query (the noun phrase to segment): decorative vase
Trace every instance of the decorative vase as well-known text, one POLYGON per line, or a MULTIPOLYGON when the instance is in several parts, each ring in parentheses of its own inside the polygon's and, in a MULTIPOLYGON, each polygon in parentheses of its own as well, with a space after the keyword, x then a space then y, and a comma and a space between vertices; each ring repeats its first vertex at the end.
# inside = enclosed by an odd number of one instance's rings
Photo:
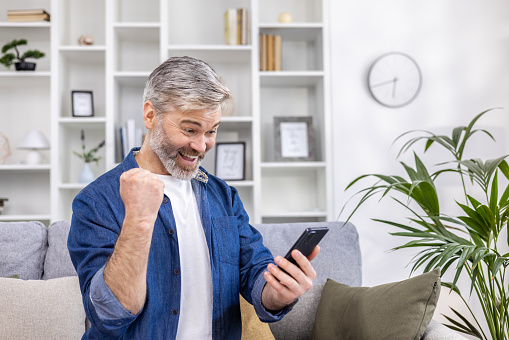
POLYGON ((36 67, 36 63, 30 62, 18 62, 14 64, 17 71, 34 71, 36 67))
POLYGON ((91 182, 96 178, 91 170, 89 163, 85 162, 83 165, 83 167, 78 177, 78 182, 83 184, 87 184, 91 182))

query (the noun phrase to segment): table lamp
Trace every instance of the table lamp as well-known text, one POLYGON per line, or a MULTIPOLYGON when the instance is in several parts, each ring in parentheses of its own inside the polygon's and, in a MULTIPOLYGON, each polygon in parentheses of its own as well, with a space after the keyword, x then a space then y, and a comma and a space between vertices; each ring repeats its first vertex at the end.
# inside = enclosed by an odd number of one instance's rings
POLYGON ((48 141, 42 132, 42 131, 34 129, 30 129, 18 147, 18 149, 25 149, 29 150, 26 156, 25 161, 27 165, 36 165, 43 164, 43 156, 39 150, 48 149, 50 146, 48 141))

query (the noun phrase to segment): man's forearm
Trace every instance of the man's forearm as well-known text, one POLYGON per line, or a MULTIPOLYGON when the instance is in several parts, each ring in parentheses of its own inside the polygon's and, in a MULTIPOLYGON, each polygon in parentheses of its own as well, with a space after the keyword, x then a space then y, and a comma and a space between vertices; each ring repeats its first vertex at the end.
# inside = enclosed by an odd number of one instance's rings
POLYGON ((125 220, 113 252, 104 269, 104 280, 112 292, 123 306, 133 314, 139 313, 144 306, 146 295, 146 279, 149 253, 151 243, 153 226, 147 226, 133 225, 135 224, 125 220))

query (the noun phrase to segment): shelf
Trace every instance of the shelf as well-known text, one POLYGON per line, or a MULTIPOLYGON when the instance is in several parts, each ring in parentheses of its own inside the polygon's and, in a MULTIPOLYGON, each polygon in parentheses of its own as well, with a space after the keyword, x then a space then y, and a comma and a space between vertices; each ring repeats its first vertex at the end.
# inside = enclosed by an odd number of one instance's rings
POLYGON ((83 189, 86 185, 87 184, 77 183, 64 183, 59 185, 58 184, 58 188, 62 190, 79 190, 83 189))
POLYGON ((159 23, 155 22, 118 22, 111 25, 116 29, 121 29, 126 28, 131 29, 129 28, 138 29, 151 28, 158 29, 162 26, 159 23))
POLYGON ((236 51, 252 51, 252 45, 227 45, 223 44, 211 45, 190 45, 180 44, 178 45, 168 45, 168 50, 192 50, 201 51, 199 50, 206 51, 229 51, 227 52, 236 51))
POLYGON ((59 118, 59 123, 62 125, 71 127, 76 128, 93 128, 102 127, 106 122, 106 117, 67 117, 65 118, 59 118))
POLYGON ((48 221, 52 218, 48 215, 44 214, 45 215, 0 215, 0 221, 6 222, 27 221, 48 221))
POLYGON ((260 29, 286 29, 290 30, 301 29, 322 29, 324 25, 321 23, 315 22, 317 23, 310 23, 302 22, 298 23, 296 22, 290 23, 268 22, 266 23, 260 23, 259 26, 260 29))
POLYGON ((260 71, 260 85, 267 87, 310 87, 315 86, 323 81, 324 77, 324 71, 260 71))
POLYGON ((59 47, 58 51, 65 57, 71 61, 79 63, 105 63, 106 46, 102 45, 81 46, 77 45, 67 45, 59 47))
MULTIPOLYGON (((14 71, 14 65, 12 65, 13 71, 6 70, 7 71, 0 71, 0 82, 5 80, 9 81, 9 85, 16 86, 20 84, 31 86, 49 82, 51 78, 51 71, 14 71)), ((4 70, 5 68, 2 64, 0 67, 4 70)))
POLYGON ((264 169, 319 169, 327 167, 325 162, 262 162, 260 166, 264 169))
POLYGON ((235 130, 250 129, 252 125, 253 121, 253 117, 249 116, 222 116, 221 119, 221 124, 220 129, 223 130, 235 130))
POLYGON ((51 164, 35 165, 32 166, 20 164, 6 164, 4 165, 0 165, 0 171, 12 171, 33 172, 40 172, 49 171, 51 166, 49 165, 51 164))
POLYGON ((24 28, 50 28, 51 26, 51 22, 43 21, 39 21, 41 22, 0 22, 0 28, 17 28, 15 29, 24 28))
POLYGON ((134 72, 120 71, 114 73, 114 76, 117 81, 120 85, 135 86, 139 86, 144 87, 147 80, 150 75, 150 72, 134 72))
POLYGON ((254 181, 248 180, 244 180, 246 181, 226 181, 228 185, 238 188, 243 187, 253 187, 254 185, 254 181))

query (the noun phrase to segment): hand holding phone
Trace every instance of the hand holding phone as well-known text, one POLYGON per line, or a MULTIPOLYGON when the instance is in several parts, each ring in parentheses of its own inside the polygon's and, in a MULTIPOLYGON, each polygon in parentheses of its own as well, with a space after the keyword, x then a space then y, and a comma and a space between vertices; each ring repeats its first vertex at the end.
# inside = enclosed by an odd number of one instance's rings
POLYGON ((285 260, 286 259, 297 266, 298 265, 291 255, 292 251, 295 249, 299 250, 307 258, 329 230, 327 227, 311 227, 313 228, 308 228, 302 233, 298 239, 285 256, 285 260))

